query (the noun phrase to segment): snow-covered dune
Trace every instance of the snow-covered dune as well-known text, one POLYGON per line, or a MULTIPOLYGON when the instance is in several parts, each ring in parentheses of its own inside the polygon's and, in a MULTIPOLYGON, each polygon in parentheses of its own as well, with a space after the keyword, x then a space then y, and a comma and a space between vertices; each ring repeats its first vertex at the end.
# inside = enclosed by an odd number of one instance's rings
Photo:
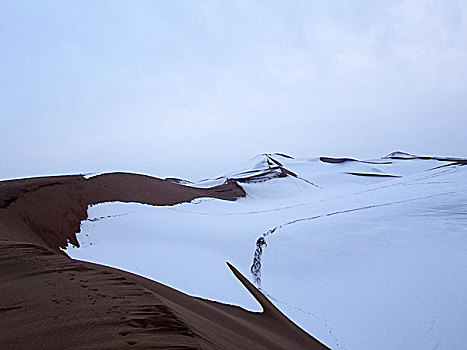
POLYGON ((464 349, 467 342, 467 254, 467 169, 465 160, 445 157, 422 157, 394 151, 386 157, 363 161, 347 158, 293 158, 284 154, 264 154, 254 158, 236 170, 215 178, 188 184, 194 187, 208 187, 231 181, 237 182, 246 192, 246 197, 233 201, 208 198, 195 199, 190 203, 162 207, 118 202, 95 205, 88 209, 89 219, 82 222, 78 237, 80 248, 69 245, 66 251, 71 257, 116 267, 154 279, 191 294, 256 310, 261 310, 250 295, 233 279, 224 262, 229 261, 252 279, 285 314, 318 339, 334 349, 464 349))

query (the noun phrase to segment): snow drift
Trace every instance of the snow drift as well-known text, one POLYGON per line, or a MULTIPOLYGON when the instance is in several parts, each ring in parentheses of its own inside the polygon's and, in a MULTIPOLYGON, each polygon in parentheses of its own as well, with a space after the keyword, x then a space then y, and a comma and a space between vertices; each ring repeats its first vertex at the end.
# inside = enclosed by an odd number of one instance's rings
POLYGON ((401 152, 394 152, 382 158, 360 161, 356 159, 323 157, 295 159, 285 154, 264 154, 254 158, 239 168, 217 177, 193 183, 183 182, 194 189, 236 183, 245 191, 246 196, 229 202, 211 198, 197 198, 188 203, 158 207, 140 204, 106 203, 91 207, 77 237, 80 248, 69 245, 66 251, 71 257, 115 267, 157 280, 193 295, 258 311, 259 307, 251 296, 238 286, 224 267, 225 261, 230 261, 242 271, 251 271, 250 278, 284 313, 306 330, 333 349, 463 349, 467 340, 467 300, 464 292, 467 288, 467 210, 467 160, 458 158, 417 156, 401 152))

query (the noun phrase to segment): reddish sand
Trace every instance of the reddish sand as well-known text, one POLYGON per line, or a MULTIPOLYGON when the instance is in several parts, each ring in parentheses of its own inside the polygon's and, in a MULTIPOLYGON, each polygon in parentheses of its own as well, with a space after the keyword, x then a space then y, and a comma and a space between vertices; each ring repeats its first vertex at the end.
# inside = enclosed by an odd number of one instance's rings
POLYGON ((263 349, 328 349, 295 325, 276 308, 245 278, 231 266, 233 273, 263 307, 263 313, 249 312, 237 307, 192 297, 151 280, 109 267, 73 260, 60 251, 60 247, 65 247, 68 240, 77 245, 75 234, 79 229, 81 220, 87 219, 87 205, 110 201, 138 202, 155 205, 170 205, 202 197, 209 197, 232 200, 245 195, 243 190, 235 181, 207 189, 195 188, 148 176, 124 173, 111 173, 87 179, 81 176, 62 176, 0 181, 0 349, 263 349))

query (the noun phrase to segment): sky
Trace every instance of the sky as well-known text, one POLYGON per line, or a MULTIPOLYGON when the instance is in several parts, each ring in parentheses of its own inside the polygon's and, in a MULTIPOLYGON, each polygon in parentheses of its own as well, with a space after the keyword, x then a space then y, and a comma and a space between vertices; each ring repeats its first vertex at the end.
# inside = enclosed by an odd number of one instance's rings
POLYGON ((262 152, 283 152, 297 157, 340 156, 375 158, 397 150, 418 154, 467 157, 467 0, 337 1, 260 1, 12 1, 0 0, 0 179, 42 175, 107 171, 134 171, 163 177, 174 176, 193 180, 220 175, 262 152))

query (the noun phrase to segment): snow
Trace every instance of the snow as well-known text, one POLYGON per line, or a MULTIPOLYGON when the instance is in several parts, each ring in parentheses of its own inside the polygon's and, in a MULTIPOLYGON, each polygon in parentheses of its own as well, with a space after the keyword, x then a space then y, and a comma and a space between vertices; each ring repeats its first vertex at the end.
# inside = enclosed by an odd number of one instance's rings
POLYGON ((271 157, 297 175, 250 183, 240 183, 247 193, 247 197, 231 202, 206 198, 170 207, 154 207, 140 204, 106 203, 88 208, 90 220, 83 222, 78 238, 81 248, 68 247, 67 252, 71 257, 113 266, 151 278, 193 295, 241 306, 250 310, 260 311, 259 306, 235 279, 225 265, 228 260, 253 281, 250 271, 257 239, 269 230, 276 229, 265 237, 267 244, 261 257, 261 288, 283 312, 303 328, 333 349, 464 349, 467 342, 467 255, 467 167, 458 165, 438 167, 449 163, 430 159, 378 159, 368 162, 350 161, 332 164, 313 158, 292 159, 273 154, 258 156, 238 170, 205 182, 220 183, 247 170, 266 171, 269 166, 266 158, 271 157), (398 178, 350 175, 349 172, 371 174, 378 173, 402 176, 398 178))

